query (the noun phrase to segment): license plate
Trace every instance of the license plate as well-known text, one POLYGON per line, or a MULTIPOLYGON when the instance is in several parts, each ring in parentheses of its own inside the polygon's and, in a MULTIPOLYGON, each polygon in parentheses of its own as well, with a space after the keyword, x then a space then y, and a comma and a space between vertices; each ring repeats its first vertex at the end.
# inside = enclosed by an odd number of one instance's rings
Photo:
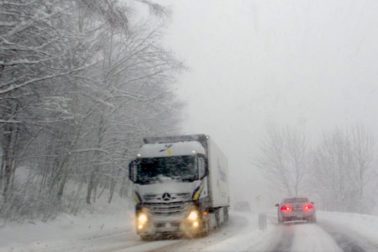
POLYGON ((304 217, 303 216, 303 214, 302 213, 298 213, 294 215, 297 217, 300 218, 304 217))

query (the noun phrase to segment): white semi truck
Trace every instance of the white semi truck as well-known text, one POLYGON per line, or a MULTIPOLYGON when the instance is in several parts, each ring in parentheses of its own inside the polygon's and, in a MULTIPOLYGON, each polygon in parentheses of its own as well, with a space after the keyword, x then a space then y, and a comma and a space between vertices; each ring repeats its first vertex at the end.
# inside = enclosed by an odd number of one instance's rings
POLYGON ((189 135, 143 138, 144 143, 140 149, 136 159, 129 163, 129 177, 133 184, 133 192, 136 203, 135 210, 135 220, 137 234, 143 239, 151 239, 161 234, 183 235, 193 237, 207 235, 209 231, 220 226, 228 220, 228 212, 230 201, 228 183, 228 174, 227 159, 208 135, 198 134, 200 135, 189 135))

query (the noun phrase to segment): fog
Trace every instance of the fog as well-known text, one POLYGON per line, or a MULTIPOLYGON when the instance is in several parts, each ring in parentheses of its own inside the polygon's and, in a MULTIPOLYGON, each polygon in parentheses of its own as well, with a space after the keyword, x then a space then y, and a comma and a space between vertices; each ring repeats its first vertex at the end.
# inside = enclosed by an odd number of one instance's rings
POLYGON ((367 251, 378 251, 378 120, 376 116, 378 70, 378 0, 40 0, 0 1, 0 251, 122 251, 367 251))
POLYGON ((176 1, 160 0, 161 3, 170 5, 172 12, 171 21, 167 28, 166 43, 176 55, 189 68, 178 80, 177 92, 186 105, 183 128, 186 133, 200 132, 210 134, 227 155, 231 172, 234 200, 245 198, 252 200, 260 194, 268 204, 278 199, 274 196, 268 197, 267 193, 270 189, 264 181, 258 168, 253 165, 253 161, 257 154, 262 137, 268 125, 291 126, 304 130, 310 142, 315 142, 322 132, 337 127, 342 128, 359 123, 373 131, 378 126, 375 109, 378 105, 376 81, 378 76, 376 68, 378 61, 378 15, 378 2, 371 0, 364 1, 336 0, 332 1, 290 0, 214 0, 200 1, 184 0, 176 1))

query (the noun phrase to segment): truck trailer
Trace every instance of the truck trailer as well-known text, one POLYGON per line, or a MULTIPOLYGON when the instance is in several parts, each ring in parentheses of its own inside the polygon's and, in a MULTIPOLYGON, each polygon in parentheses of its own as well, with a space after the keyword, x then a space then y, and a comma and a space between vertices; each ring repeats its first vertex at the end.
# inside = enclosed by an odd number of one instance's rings
POLYGON ((229 196, 227 159, 209 136, 202 134, 197 135, 187 135, 144 138, 136 159, 130 162, 129 169, 129 177, 133 184, 133 194, 135 202, 135 225, 137 234, 144 240, 154 239, 160 235, 182 235, 188 237, 206 236, 211 230, 219 227, 228 220, 230 200, 229 196))

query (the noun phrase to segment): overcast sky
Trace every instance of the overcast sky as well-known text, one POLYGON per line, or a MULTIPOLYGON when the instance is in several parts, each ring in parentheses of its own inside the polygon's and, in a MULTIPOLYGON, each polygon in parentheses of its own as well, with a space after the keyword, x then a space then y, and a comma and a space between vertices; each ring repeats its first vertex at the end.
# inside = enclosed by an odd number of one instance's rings
MULTIPOLYGON (((186 103, 184 129, 185 133, 209 133, 227 155, 230 162, 230 170, 247 174, 241 178, 234 174, 233 181, 242 186, 248 185, 254 196, 264 192, 265 187, 251 161, 258 151, 257 147, 266 127, 271 124, 290 125, 305 129, 310 140, 316 139, 322 131, 336 127, 341 128, 358 123, 363 124, 373 130, 378 129, 377 109, 378 105, 378 1, 373 0, 160 0, 161 3, 170 5, 172 9, 171 23, 167 27, 166 41, 170 49, 188 66, 189 70, 180 76, 177 88, 179 95, 186 103)), ((233 187, 238 191, 242 187, 233 187)))

